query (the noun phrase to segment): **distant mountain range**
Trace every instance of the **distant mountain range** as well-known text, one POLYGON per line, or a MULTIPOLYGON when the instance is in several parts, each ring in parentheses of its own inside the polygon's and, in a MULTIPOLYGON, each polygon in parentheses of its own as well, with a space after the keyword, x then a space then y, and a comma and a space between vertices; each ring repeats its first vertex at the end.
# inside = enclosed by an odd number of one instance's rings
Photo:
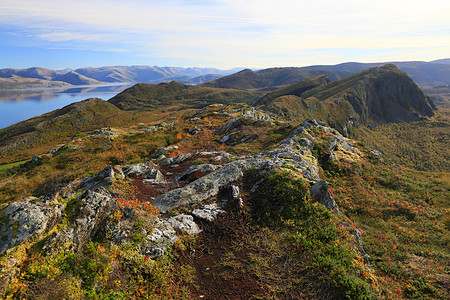
MULTIPOLYGON (((254 72, 253 70, 246 69, 234 74, 217 79, 203 84, 205 86, 220 88, 251 89, 270 91, 285 85, 292 84, 322 74, 326 74, 331 81, 336 81, 370 68, 383 66, 388 63, 363 63, 349 62, 336 65, 321 65, 293 68, 295 67, 284 68, 270 68, 254 72)), ((450 59, 443 59, 432 62, 394 62, 393 64, 406 73, 421 87, 430 87, 442 85, 450 85, 450 59)))
MULTIPOLYGON (((125 82, 142 83, 151 83, 155 84, 163 82, 177 81, 184 84, 203 84, 208 87, 242 89, 248 90, 257 89, 261 91, 269 91, 319 75, 326 74, 331 81, 339 80, 366 69, 381 66, 387 63, 363 63, 349 62, 335 65, 320 65, 301 67, 270 68, 257 71, 253 71, 249 69, 237 68, 226 70, 222 70, 214 68, 191 68, 147 66, 108 66, 96 68, 92 67, 73 69, 54 70, 36 67, 25 69, 0 69, 0 89, 16 89, 75 85, 90 85, 125 82)), ((393 62, 396 66, 406 73, 421 87, 432 87, 442 85, 450 85, 450 59, 441 59, 430 62, 415 61, 403 62, 393 62)))
POLYGON ((106 67, 94 68, 90 67, 73 70, 72 69, 54 70, 36 67, 25 69, 16 69, 10 68, 4 69, 0 69, 0 89, 16 89, 46 87, 73 85, 91 85, 123 82, 152 83, 169 82, 175 80, 187 84, 197 84, 216 79, 239 71, 243 68, 236 68, 228 70, 221 70, 213 68, 193 68, 171 67, 143 66, 108 66, 106 67))

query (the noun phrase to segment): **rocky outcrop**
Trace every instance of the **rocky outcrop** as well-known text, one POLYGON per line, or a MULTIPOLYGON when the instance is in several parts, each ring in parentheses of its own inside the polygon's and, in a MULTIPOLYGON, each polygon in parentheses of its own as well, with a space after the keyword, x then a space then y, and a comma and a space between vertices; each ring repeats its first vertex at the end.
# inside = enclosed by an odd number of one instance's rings
POLYGON ((115 130, 108 127, 106 128, 102 128, 98 130, 91 132, 87 133, 90 134, 86 137, 94 137, 101 136, 105 136, 111 140, 112 139, 119 136, 116 130, 115 130))
POLYGON ((209 164, 201 164, 199 165, 194 165, 190 167, 184 172, 176 176, 174 180, 175 182, 179 182, 185 180, 195 173, 205 173, 215 171, 218 167, 217 165, 209 164))
POLYGON ((117 201, 110 197, 96 192, 88 191, 81 201, 81 206, 75 222, 74 235, 73 242, 79 247, 81 246, 95 236, 106 227, 106 222, 110 219, 108 218, 118 206, 117 201))
POLYGON ((71 224, 60 231, 53 233, 47 240, 42 250, 53 251, 61 247, 65 248, 68 247, 77 250, 79 249, 90 240, 106 235, 106 232, 109 227, 110 216, 119 206, 116 200, 106 195, 92 191, 88 191, 78 198, 74 198, 74 199, 78 205, 72 208, 76 216, 72 224, 71 224))
POLYGON ((146 163, 140 163, 132 166, 128 168, 124 171, 125 175, 129 176, 132 175, 139 176, 147 180, 150 180, 154 182, 162 182, 166 181, 162 173, 156 168, 150 165, 151 161, 146 163))
POLYGON ((311 187, 310 191, 312 198, 314 202, 317 202, 323 205, 327 208, 335 212, 340 212, 338 207, 333 196, 330 188, 327 182, 322 180, 320 181, 319 181, 311 187))
POLYGON ((280 145, 273 150, 264 152, 259 156, 268 157, 272 160, 272 167, 276 165, 281 166, 288 164, 300 170, 307 179, 313 182, 320 180, 319 173, 318 175, 319 169, 317 159, 312 154, 311 149, 314 144, 314 139, 307 131, 307 129, 320 126, 315 120, 311 119, 309 121, 305 121, 302 125, 298 126, 289 137, 281 142, 280 145))
POLYGON ((112 186, 113 180, 118 179, 124 179, 124 174, 122 170, 117 167, 109 166, 104 169, 98 173, 92 176, 85 179, 78 185, 78 189, 82 189, 86 191, 90 190, 91 191, 95 191, 101 188, 107 188, 112 186))
POLYGON ((154 200, 153 204, 160 212, 164 213, 171 209, 181 206, 199 202, 209 198, 218 194, 220 187, 230 184, 243 176, 242 171, 257 167, 266 160, 262 158, 248 158, 250 159, 237 160, 224 165, 215 171, 190 183, 184 187, 172 190, 160 196, 154 200))
POLYGON ((0 232, 0 254, 22 243, 30 241, 39 236, 47 230, 51 229, 61 217, 62 210, 60 206, 54 206, 41 202, 37 202, 38 199, 26 199, 22 201, 10 204, 0 212, 1 227, 0 232))
POLYGON ((175 230, 171 224, 171 223, 165 220, 157 220, 155 224, 154 228, 152 232, 143 242, 141 246, 141 254, 145 255, 153 259, 161 256, 165 254, 168 247, 177 241, 178 237, 175 230))

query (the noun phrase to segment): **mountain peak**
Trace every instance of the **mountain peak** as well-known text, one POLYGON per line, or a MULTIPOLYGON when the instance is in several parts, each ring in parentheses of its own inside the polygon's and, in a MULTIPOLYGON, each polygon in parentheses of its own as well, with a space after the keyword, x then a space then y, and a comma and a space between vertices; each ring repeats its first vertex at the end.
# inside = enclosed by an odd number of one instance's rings
POLYGON ((372 125, 395 122, 413 121, 418 120, 422 117, 430 117, 434 115, 431 101, 406 73, 392 63, 368 69, 343 79, 324 85, 319 85, 300 94, 278 92, 278 98, 271 97, 269 109, 280 113, 284 111, 291 119, 299 119, 309 116, 324 120, 339 130, 348 133, 349 126, 372 125), (290 95, 291 97, 280 97, 290 95))

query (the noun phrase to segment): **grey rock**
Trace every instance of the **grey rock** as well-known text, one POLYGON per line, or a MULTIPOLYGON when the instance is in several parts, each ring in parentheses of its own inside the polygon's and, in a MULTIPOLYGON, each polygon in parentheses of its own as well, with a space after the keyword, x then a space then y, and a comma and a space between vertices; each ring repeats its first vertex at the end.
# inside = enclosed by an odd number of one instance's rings
POLYGON ((162 154, 155 160, 158 162, 163 160, 167 158, 164 154, 162 154))
POLYGON ((150 162, 146 162, 148 163, 142 163, 134 165, 125 170, 125 174, 129 176, 130 175, 137 175, 147 179, 156 180, 154 181, 162 182, 165 180, 163 174, 156 168, 152 166, 150 166, 150 162))
POLYGON ((162 166, 172 164, 179 164, 185 160, 191 157, 192 155, 191 153, 187 153, 185 154, 181 154, 178 156, 174 158, 168 158, 161 162, 160 165, 162 166))
POLYGON ((119 206, 116 200, 108 196, 95 192, 89 191, 82 195, 81 205, 75 224, 73 236, 74 236, 73 241, 78 249, 91 239, 100 234, 104 230, 107 223, 110 219, 109 217, 119 206))
POLYGON ((168 151, 175 150, 179 149, 179 147, 175 145, 171 145, 173 146, 162 147, 156 150, 155 153, 156 154, 163 154, 167 152, 168 151))
POLYGON ((172 226, 175 230, 183 234, 187 234, 192 235, 197 234, 201 232, 201 230, 198 226, 194 221, 192 216, 183 214, 181 214, 176 216, 172 217, 167 220, 172 226))
POLYGON ((188 131, 189 134, 194 135, 198 133, 198 128, 196 127, 192 127, 194 128, 190 128, 188 131))
POLYGON ((202 151, 204 152, 199 152, 198 155, 203 156, 221 156, 228 159, 231 158, 235 157, 234 156, 224 151, 202 151))
POLYGON ((304 139, 297 136, 293 136, 282 141, 280 145, 273 150, 272 151, 268 151, 262 154, 262 157, 269 156, 275 164, 283 164, 281 165, 289 164, 293 166, 302 171, 306 178, 307 178, 311 181, 316 181, 320 179, 318 172, 319 170, 316 158, 312 154, 309 148, 301 145, 305 143, 304 139))
POLYGON ((178 237, 173 227, 168 221, 162 220, 157 220, 154 228, 153 229, 152 234, 147 236, 147 237, 143 242, 141 246, 141 254, 146 255, 153 259, 161 256, 165 254, 169 245, 171 245, 177 241, 178 237))
POLYGON ((215 171, 192 182, 184 187, 172 190, 158 197, 154 200, 153 204, 160 212, 164 213, 171 209, 187 204, 196 203, 216 195, 218 194, 219 188, 237 180, 243 176, 242 171, 256 167, 266 160, 258 157, 247 159, 234 161, 224 165, 215 171))
POLYGON ((106 188, 110 187, 115 179, 124 179, 125 176, 122 170, 116 167, 111 166, 107 166, 106 168, 94 175, 85 179, 78 185, 78 189, 82 189, 86 191, 90 190, 91 191, 95 191, 101 188, 106 188))
POLYGON ((212 222, 216 219, 219 214, 225 213, 225 211, 220 208, 216 203, 212 204, 210 204, 206 205, 199 209, 195 209, 192 213, 197 218, 206 220, 212 222))
POLYGON ((341 134, 337 133, 333 138, 328 141, 328 143, 327 148, 330 153, 330 155, 329 160, 334 162, 335 158, 334 152, 338 147, 339 146, 345 151, 357 154, 359 154, 359 152, 357 149, 353 148, 353 144, 348 139, 344 138, 341 134))
POLYGON ((256 134, 250 134, 252 135, 248 135, 244 137, 240 140, 243 144, 244 143, 252 139, 254 139, 258 137, 256 134))
POLYGON ((98 130, 88 133, 89 135, 85 136, 88 137, 105 136, 111 139, 118 136, 117 132, 115 130, 108 127, 109 128, 102 128, 98 130))
POLYGON ((227 133, 229 131, 233 129, 238 127, 243 124, 246 118, 242 117, 241 118, 237 118, 233 119, 230 121, 219 130, 221 132, 227 133))
POLYGON ((164 182, 165 180, 164 176, 163 175, 158 169, 154 168, 150 169, 152 170, 149 170, 142 175, 145 178, 150 180, 154 180, 160 182, 164 182))
POLYGON ((57 252, 60 248, 64 247, 67 245, 72 245, 72 244, 74 237, 74 228, 72 227, 67 227, 57 232, 52 233, 42 248, 46 253, 53 253, 57 252))
POLYGON ((309 140, 305 138, 302 138, 298 141, 301 146, 305 147, 310 149, 313 148, 314 144, 309 140))
POLYGON ((253 185, 250 191, 251 191, 251 193, 257 192, 256 191, 261 183, 264 181, 264 178, 261 179, 253 185))
POLYGON ((194 165, 190 167, 184 172, 175 177, 174 181, 177 182, 179 182, 186 179, 190 175, 195 172, 210 172, 215 171, 218 167, 217 165, 209 164, 203 164, 199 165, 194 165))
POLYGON ((239 197, 240 191, 238 186, 234 185, 231 186, 232 197, 235 199, 237 199, 239 197))
POLYGON ((230 141, 230 135, 225 135, 227 136, 222 137, 219 142, 222 143, 226 143, 229 139, 230 141))
POLYGON ((331 195, 329 186, 327 182, 323 180, 320 180, 315 184, 311 187, 310 192, 314 202, 317 202, 323 205, 327 208, 335 212, 340 212, 340 211, 332 195, 331 195))
POLYGON ((54 206, 44 203, 33 203, 35 199, 25 199, 23 201, 12 203, 5 207, 0 213, 0 218, 2 221, 0 233, 0 254, 24 242, 30 241, 39 236, 45 231, 51 229, 61 218, 62 208, 59 206, 54 206))
POLYGON ((302 126, 308 129, 310 129, 310 128, 319 126, 319 125, 315 119, 311 117, 306 119, 305 119, 302 124, 302 126))
POLYGON ((60 144, 62 145, 58 145, 54 148, 48 151, 47 153, 51 154, 55 154, 57 152, 62 148, 67 145, 65 144, 60 144))
POLYGON ((382 153, 379 151, 375 149, 370 149, 371 154, 375 157, 379 159, 382 159, 382 153))
POLYGON ((354 236, 355 240, 356 243, 359 249, 361 257, 363 258, 367 266, 369 265, 369 256, 366 252, 364 248, 362 240, 361 233, 355 226, 350 223, 347 222, 343 222, 340 224, 344 225, 344 226, 348 232, 354 236))
POLYGON ((113 244, 122 245, 127 244, 130 238, 130 234, 129 231, 119 230, 117 230, 111 234, 111 241, 113 244))
POLYGON ((30 162, 33 164, 39 164, 40 162, 40 158, 37 156, 33 156, 30 162))

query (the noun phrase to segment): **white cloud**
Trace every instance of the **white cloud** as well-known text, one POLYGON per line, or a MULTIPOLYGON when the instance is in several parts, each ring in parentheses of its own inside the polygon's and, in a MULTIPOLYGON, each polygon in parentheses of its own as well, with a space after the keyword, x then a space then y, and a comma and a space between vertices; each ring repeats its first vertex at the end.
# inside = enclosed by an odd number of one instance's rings
POLYGON ((4 26, 17 26, 33 33, 34 37, 50 43, 65 43, 65 48, 71 43, 88 43, 87 47, 125 51, 197 62, 213 66, 234 65, 260 66, 279 63, 284 65, 307 64, 322 58, 328 62, 338 62, 347 59, 356 60, 369 57, 368 53, 378 60, 399 57, 401 49, 411 49, 405 52, 405 59, 414 59, 414 54, 423 59, 447 58, 450 51, 450 1, 438 0, 419 1, 409 0, 380 0, 376 1, 350 0, 293 1, 285 0, 272 1, 267 0, 177 1, 158 1, 74 0, 68 1, 46 0, 37 1, 27 0, 2 0, 0 4, 0 23, 4 26), (377 49, 383 49, 377 57, 375 53, 377 49), (307 58, 306 54, 317 56, 307 58), (340 49, 338 54, 332 49, 340 49), (348 57, 344 52, 348 48, 348 57))

